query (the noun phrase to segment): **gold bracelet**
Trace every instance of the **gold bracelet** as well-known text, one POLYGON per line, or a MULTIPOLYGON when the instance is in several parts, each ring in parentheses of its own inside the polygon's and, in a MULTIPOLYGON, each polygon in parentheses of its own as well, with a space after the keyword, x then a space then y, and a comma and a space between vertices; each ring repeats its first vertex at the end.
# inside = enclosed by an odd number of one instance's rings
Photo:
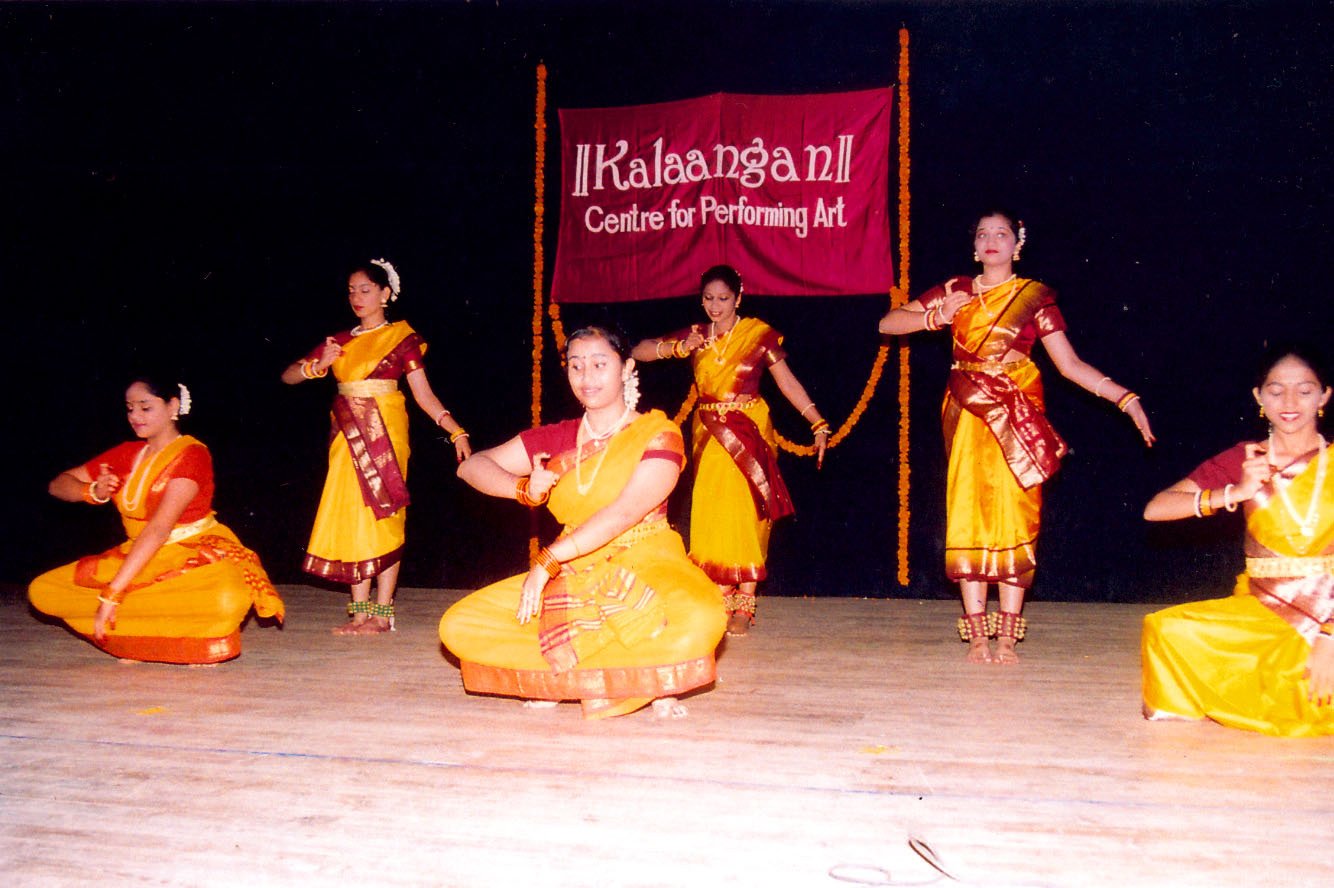
POLYGON ((454 443, 461 438, 466 438, 470 437, 469 433, 461 427, 459 429, 451 434, 449 438, 449 443, 453 444, 454 443))
POLYGON ((1127 390, 1127 391, 1116 403, 1118 410, 1125 412, 1127 408, 1131 403, 1140 397, 1132 391, 1127 390))
POLYGON ((677 340, 673 346, 672 353, 678 358, 684 359, 688 357, 691 352, 686 346, 684 340, 677 340))
POLYGON ((1211 504, 1212 488, 1206 488, 1201 492, 1200 509, 1201 517, 1207 517, 1213 515, 1216 511, 1211 504))
POLYGON ((559 575, 561 571, 561 565, 559 561, 551 552, 549 548, 543 547, 537 554, 532 563, 532 567, 540 567, 553 579, 559 575))
POLYGON ((539 498, 532 497, 529 493, 530 478, 527 476, 520 476, 516 482, 516 499, 522 504, 529 507, 535 507, 543 505, 547 500, 549 496, 549 491, 546 492, 539 498))

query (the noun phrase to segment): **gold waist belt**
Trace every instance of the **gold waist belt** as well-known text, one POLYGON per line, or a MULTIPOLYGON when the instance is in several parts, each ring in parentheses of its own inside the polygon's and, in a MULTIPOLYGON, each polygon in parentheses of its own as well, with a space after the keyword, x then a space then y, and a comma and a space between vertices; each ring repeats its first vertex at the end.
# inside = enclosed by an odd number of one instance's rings
POLYGON ((1282 578, 1303 577, 1334 573, 1334 554, 1308 557, 1263 557, 1246 559, 1246 572, 1248 576, 1258 578, 1282 578))
MULTIPOLYGON (((631 527, 607 543, 604 549, 609 547, 628 548, 649 537, 669 529, 668 521, 664 518, 657 518, 652 520, 644 521, 631 527)), ((567 527, 561 535, 562 537, 573 531, 573 527, 567 527)))
POLYGON ((1007 362, 999 361, 984 361, 980 362, 964 361, 955 361, 952 365, 952 369, 993 374, 1001 374, 1006 373, 1011 369, 1016 369, 1031 362, 1030 358, 1020 358, 1022 359, 1007 362))
POLYGON ((214 515, 209 515, 203 518, 191 523, 174 527, 167 537, 166 543, 176 543, 212 528, 218 524, 214 515))
POLYGON ((338 383, 338 390, 341 395, 352 397, 372 397, 397 391, 398 387, 397 380, 387 379, 367 379, 338 383))
POLYGON ((724 414, 737 410, 743 410, 754 404, 758 403, 759 399, 754 397, 746 396, 744 400, 739 399, 727 401, 707 402, 702 402, 698 404, 698 409, 724 414))

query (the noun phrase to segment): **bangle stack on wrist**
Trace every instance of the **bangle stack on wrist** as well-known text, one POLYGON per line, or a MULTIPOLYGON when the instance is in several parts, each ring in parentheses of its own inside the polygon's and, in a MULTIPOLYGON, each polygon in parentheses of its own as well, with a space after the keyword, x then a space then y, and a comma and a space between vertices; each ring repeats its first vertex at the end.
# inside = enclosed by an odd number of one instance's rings
POLYGON ((551 552, 549 548, 543 547, 537 554, 532 563, 532 567, 540 567, 553 579, 559 575, 561 571, 561 565, 559 561, 551 552))
POLYGON ((545 492, 540 498, 533 497, 528 493, 529 488, 530 478, 526 476, 520 476, 516 482, 516 500, 522 504, 529 507, 535 507, 540 506, 547 502, 549 495, 549 491, 545 492))
POLYGON ((672 353, 675 357, 683 359, 688 357, 691 353, 684 340, 678 340, 673 344, 672 353))
POLYGON ((302 375, 307 379, 322 378, 328 374, 328 368, 317 369, 318 362, 313 359, 301 363, 300 368, 302 375))
POLYGON ((1137 394, 1131 391, 1127 390, 1116 403, 1118 410, 1125 412, 1130 404, 1140 398, 1137 394))
POLYGON ((458 430, 450 434, 449 439, 450 444, 456 443, 459 439, 470 437, 469 433, 461 427, 458 430))

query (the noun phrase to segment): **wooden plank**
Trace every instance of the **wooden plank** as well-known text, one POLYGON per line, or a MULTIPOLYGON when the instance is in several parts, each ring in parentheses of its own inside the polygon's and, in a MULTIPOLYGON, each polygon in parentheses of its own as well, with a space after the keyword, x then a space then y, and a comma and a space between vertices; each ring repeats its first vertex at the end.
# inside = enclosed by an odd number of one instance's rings
POLYGON ((1032 602, 1019 667, 970 666, 954 633, 954 601, 766 598, 751 636, 725 642, 717 687, 690 699, 690 718, 663 722, 645 712, 607 722, 583 723, 575 706, 529 712, 510 699, 466 696, 434 633, 440 613, 463 593, 409 588, 399 593, 399 632, 379 637, 333 638, 343 599, 334 593, 296 585, 284 588, 290 615, 285 629, 246 626, 240 659, 210 669, 119 663, 34 615, 14 595, 0 602, 0 862, 7 884, 156 883, 200 885, 365 883, 388 885, 836 885, 831 868, 853 877, 910 881, 938 875, 907 844, 910 834, 926 839, 957 877, 987 885, 1318 885, 1334 883, 1334 738, 1279 740, 1205 724, 1146 723, 1139 716, 1138 625, 1148 606, 1032 602))

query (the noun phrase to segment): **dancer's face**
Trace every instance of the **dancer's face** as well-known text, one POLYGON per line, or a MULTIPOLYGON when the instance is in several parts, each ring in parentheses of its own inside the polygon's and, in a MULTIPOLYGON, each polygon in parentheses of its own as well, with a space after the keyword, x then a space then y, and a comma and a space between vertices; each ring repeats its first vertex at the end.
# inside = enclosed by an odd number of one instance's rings
POLYGON ((1261 386, 1252 392, 1275 430, 1289 434, 1303 431, 1315 425, 1319 411, 1331 398, 1331 389, 1322 385, 1312 368, 1294 355, 1287 355, 1278 361, 1270 370, 1261 386))
POLYGON ((736 295, 726 284, 721 281, 715 280, 708 283, 702 291, 702 305, 710 320, 724 328, 729 327, 736 315, 738 302, 736 295))
POLYGON ((390 291, 388 287, 380 287, 363 272, 358 271, 350 275, 348 281, 348 301, 355 315, 364 322, 370 319, 383 319, 384 304, 389 300, 390 291))
POLYGON ((125 393, 127 418, 136 435, 140 438, 146 439, 163 432, 172 426, 176 399, 167 401, 153 394, 146 385, 140 382, 135 382, 129 386, 125 393))
POLYGON ((613 347, 604 339, 598 336, 587 336, 574 341, 569 346, 567 353, 567 375, 573 392, 587 410, 595 410, 609 405, 622 403, 622 395, 624 380, 630 369, 628 362, 622 360, 613 347))
POLYGON ((975 230, 974 248, 983 266, 994 265, 1003 265, 1011 263, 1017 242, 1017 238, 1011 221, 1003 215, 991 215, 980 219, 975 230))

